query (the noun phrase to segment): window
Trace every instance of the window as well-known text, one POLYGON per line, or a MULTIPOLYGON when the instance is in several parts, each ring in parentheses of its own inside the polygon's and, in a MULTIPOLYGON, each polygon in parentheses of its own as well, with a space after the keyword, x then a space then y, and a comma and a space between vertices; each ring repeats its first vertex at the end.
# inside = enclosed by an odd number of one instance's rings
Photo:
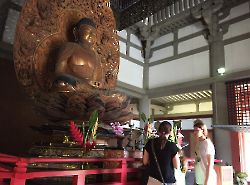
MULTIPOLYGON (((228 108, 229 120, 230 124, 243 125, 250 125, 250 79, 244 79, 246 80, 241 80, 227 83, 227 92, 228 108)), ((250 147, 247 146, 250 142, 250 133, 248 132, 241 132, 239 135, 239 145, 240 167, 242 172, 246 172, 248 175, 248 181, 250 181, 250 151, 250 147)))
POLYGON ((247 80, 236 81, 227 83, 227 92, 228 106, 229 120, 230 124, 245 125, 250 125, 250 79, 245 79, 247 80))

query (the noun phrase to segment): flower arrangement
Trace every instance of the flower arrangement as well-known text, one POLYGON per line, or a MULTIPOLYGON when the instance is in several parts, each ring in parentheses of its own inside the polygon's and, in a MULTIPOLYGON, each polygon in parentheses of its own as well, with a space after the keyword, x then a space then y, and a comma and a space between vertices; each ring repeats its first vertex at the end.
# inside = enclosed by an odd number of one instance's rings
POLYGON ((235 174, 235 180, 238 185, 247 185, 247 178, 248 176, 246 172, 239 172, 235 174))
POLYGON ((169 137, 169 141, 173 142, 177 144, 179 144, 178 141, 178 134, 180 133, 181 125, 181 121, 179 120, 174 120, 173 122, 173 126, 171 136, 169 137))
POLYGON ((98 113, 97 111, 93 111, 91 115, 88 122, 88 129, 85 135, 84 130, 84 128, 82 132, 80 130, 72 119, 70 122, 70 131, 72 136, 74 140, 86 150, 90 150, 95 147, 96 143, 96 133, 98 125, 98 113))
POLYGON ((124 133, 123 128, 119 122, 113 122, 115 123, 110 123, 111 128, 112 126, 112 131, 118 136, 124 136, 124 133))
POLYGON ((181 150, 179 150, 180 160, 180 164, 181 164, 180 168, 182 173, 186 173, 187 169, 187 165, 185 159, 185 158, 182 148, 183 148, 182 145, 183 143, 182 138, 184 137, 181 133, 181 120, 174 120, 173 123, 172 135, 169 137, 169 141, 176 143, 177 147, 181 150))
POLYGON ((153 125, 153 121, 154 121, 152 117, 147 118, 145 114, 143 112, 141 113, 140 114, 140 119, 145 123, 144 128, 144 143, 146 143, 149 139, 153 138, 158 137, 157 132, 153 125))

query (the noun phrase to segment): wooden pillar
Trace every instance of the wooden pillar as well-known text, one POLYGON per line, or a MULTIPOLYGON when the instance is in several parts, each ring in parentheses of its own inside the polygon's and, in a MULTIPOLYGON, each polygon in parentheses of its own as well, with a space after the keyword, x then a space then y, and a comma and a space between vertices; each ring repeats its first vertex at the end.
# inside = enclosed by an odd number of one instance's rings
MULTIPOLYGON (((201 14, 206 24, 207 24, 208 30, 206 38, 208 40, 209 48, 210 73, 210 77, 215 77, 222 74, 218 74, 218 69, 225 66, 225 55, 223 39, 224 29, 220 28, 218 16, 214 11, 213 6, 205 10, 202 10, 201 14)), ((213 114, 213 125, 224 125, 228 124, 227 101, 226 84, 223 82, 214 82, 211 86, 212 90, 213 114)), ((219 129, 214 129, 215 144, 216 152, 216 158, 222 159, 224 163, 228 163, 231 164, 232 162, 230 139, 230 133, 227 131, 219 129), (223 146, 229 146, 226 148, 223 146)))
MULTIPOLYGON (((139 101, 139 113, 142 113, 143 112, 146 116, 148 119, 150 116, 150 111, 151 113, 150 108, 151 100, 147 97, 149 96, 143 96, 139 101)), ((141 129, 142 128, 144 128, 144 124, 146 123, 142 122, 140 124, 141 129)))

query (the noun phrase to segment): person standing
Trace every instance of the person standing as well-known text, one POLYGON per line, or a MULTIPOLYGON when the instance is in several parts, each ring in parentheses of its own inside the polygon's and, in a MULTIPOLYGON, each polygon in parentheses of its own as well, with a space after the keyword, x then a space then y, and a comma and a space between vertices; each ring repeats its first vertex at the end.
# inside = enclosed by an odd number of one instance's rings
POLYGON ((206 125, 200 120, 198 119, 194 121, 194 129, 195 143, 196 141, 195 148, 195 176, 196 184, 201 185, 216 185, 217 183, 217 177, 216 173, 214 169, 214 163, 215 149, 213 144, 211 140, 207 137, 208 133, 208 131, 206 125))
POLYGON ((150 139, 147 143, 145 147, 143 158, 143 164, 148 167, 148 175, 162 182, 161 178, 162 179, 158 168, 156 160, 155 160, 152 148, 152 141, 154 149, 159 165, 164 181, 167 185, 174 185, 176 181, 174 173, 174 168, 179 169, 180 165, 180 161, 178 153, 179 150, 175 143, 168 141, 168 138, 170 134, 172 129, 172 125, 168 122, 167 121, 163 121, 159 126, 158 131, 159 136, 158 138, 150 139))

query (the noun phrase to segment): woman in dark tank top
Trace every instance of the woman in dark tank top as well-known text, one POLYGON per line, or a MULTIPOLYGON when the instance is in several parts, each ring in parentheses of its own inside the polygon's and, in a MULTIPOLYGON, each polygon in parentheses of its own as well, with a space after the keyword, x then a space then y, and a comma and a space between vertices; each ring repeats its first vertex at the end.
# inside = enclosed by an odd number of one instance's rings
POLYGON ((178 169, 180 166, 180 162, 178 152, 179 150, 175 143, 168 141, 168 138, 171 132, 172 128, 171 124, 167 121, 163 121, 160 125, 158 131, 159 137, 157 138, 152 139, 148 141, 145 147, 143 158, 143 164, 148 167, 148 175, 162 182, 161 178, 162 179, 155 160, 152 149, 152 141, 154 148, 155 152, 161 171, 164 181, 167 185, 174 185, 176 181, 174 173, 174 168, 178 169))

